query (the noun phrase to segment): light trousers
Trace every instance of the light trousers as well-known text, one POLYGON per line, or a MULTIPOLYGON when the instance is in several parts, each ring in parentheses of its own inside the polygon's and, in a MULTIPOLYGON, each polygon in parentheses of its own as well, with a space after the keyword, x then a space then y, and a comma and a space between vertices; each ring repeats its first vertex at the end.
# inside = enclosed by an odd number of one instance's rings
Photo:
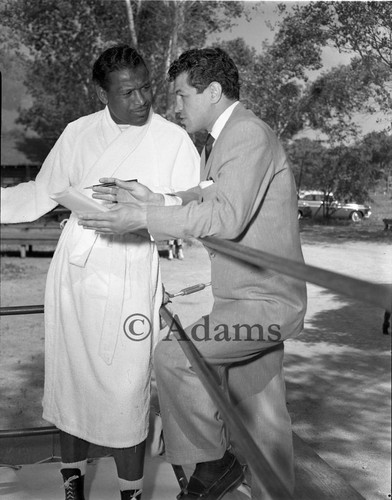
MULTIPOLYGON (((277 343, 243 339, 239 341, 217 341, 213 339, 197 341, 192 325, 185 330, 203 357, 214 369, 217 375, 217 379, 228 392, 232 403, 237 409, 246 427, 275 472, 289 491, 294 490, 294 467, 291 423, 286 405, 283 366, 283 342, 277 343)), ((155 350, 154 361, 166 449, 166 459, 172 464, 193 464, 221 458, 230 444, 236 449, 235 436, 230 436, 221 415, 189 363, 178 341, 171 336, 160 341, 155 350)), ((252 478, 252 499, 266 500, 270 498, 260 483, 252 478)), ((237 455, 242 463, 246 463, 246 458, 237 455)))

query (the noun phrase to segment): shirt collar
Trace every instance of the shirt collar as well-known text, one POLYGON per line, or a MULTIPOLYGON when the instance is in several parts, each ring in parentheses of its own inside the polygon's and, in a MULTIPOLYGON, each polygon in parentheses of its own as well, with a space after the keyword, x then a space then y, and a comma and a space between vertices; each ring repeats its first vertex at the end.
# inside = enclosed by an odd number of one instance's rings
POLYGON ((215 141, 216 141, 231 115, 234 109, 239 102, 240 101, 236 101, 225 110, 218 118, 215 122, 210 133, 214 137, 215 141))

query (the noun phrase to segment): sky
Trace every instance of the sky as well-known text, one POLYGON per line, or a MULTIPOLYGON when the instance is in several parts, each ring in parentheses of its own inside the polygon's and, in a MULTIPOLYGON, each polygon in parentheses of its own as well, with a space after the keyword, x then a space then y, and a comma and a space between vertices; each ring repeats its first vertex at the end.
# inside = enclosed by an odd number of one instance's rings
POLYGON ((252 19, 248 22, 244 17, 236 21, 237 26, 222 34, 210 38, 226 40, 238 37, 244 38, 247 43, 259 51, 264 40, 271 42, 274 35, 273 31, 267 26, 266 21, 273 23, 275 23, 278 18, 276 11, 278 2, 272 1, 245 1, 245 7, 246 11, 252 19))

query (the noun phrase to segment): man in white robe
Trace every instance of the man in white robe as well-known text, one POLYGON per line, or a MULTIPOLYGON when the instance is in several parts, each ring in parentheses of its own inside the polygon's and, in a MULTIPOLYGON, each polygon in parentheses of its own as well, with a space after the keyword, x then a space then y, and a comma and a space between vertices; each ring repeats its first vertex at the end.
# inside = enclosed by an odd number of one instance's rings
MULTIPOLYGON (((60 429, 63 475, 67 498, 83 499, 83 484, 89 443, 112 448, 118 471, 122 499, 140 498, 143 472, 144 444, 147 435, 150 394, 151 354, 158 337, 159 327, 159 311, 162 295, 157 247, 148 235, 100 236, 79 226, 76 214, 72 213, 62 233, 48 272, 45 300, 45 384, 43 404, 43 417, 60 429)), ((152 112, 152 96, 149 73, 141 56, 128 46, 117 46, 105 51, 94 64, 93 77, 99 98, 106 107, 102 111, 82 117, 68 125, 49 154, 35 180, 2 190, 2 223, 28 222, 37 219, 57 205, 49 196, 70 186, 92 198, 93 190, 84 188, 98 183, 101 178, 113 176, 123 179, 137 179, 155 192, 168 193, 186 189, 199 182, 199 156, 187 133, 180 127, 152 112)))

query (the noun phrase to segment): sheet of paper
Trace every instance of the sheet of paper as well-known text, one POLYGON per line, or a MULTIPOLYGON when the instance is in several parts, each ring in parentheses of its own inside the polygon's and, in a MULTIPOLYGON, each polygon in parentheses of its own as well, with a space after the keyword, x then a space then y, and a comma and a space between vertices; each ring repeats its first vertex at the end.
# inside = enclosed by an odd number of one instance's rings
POLYGON ((61 205, 65 207, 78 214, 89 212, 100 211, 105 211, 109 210, 108 206, 100 203, 84 195, 71 186, 65 190, 61 192, 51 194, 49 197, 61 205))

